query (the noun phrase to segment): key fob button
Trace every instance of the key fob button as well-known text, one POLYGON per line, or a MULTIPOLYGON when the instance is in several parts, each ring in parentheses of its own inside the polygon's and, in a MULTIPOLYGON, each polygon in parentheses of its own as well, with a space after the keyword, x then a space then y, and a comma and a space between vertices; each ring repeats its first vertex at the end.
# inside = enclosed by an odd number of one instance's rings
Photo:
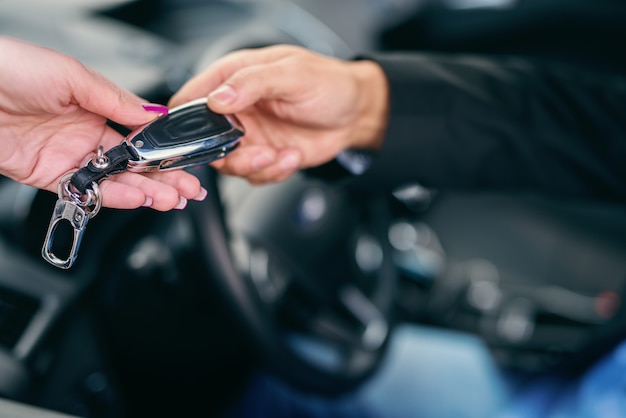
POLYGON ((220 133, 229 128, 230 124, 224 116, 213 113, 204 105, 197 105, 172 114, 154 122, 148 126, 143 132, 143 136, 145 140, 150 142, 155 148, 173 146, 191 142, 197 140, 205 139, 220 133))

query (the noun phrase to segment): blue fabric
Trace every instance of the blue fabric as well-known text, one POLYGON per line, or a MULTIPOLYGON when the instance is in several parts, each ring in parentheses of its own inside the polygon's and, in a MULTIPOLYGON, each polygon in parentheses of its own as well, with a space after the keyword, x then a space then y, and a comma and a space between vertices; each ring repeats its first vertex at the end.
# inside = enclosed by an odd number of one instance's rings
POLYGON ((397 328, 394 333, 386 360, 376 375, 364 386, 358 390, 357 397, 380 417, 394 418, 399 417, 478 418, 493 417, 508 401, 511 389, 506 377, 496 365, 483 342, 474 336, 432 328, 407 325, 397 328))
POLYGON ((328 399, 298 392, 274 377, 262 374, 253 378, 243 399, 229 414, 227 418, 258 417, 353 418, 592 418, 626 418, 626 342, 618 347, 578 380, 572 382, 554 375, 526 382, 512 374, 508 374, 499 369, 480 340, 472 336, 450 331, 408 325, 396 328, 389 349, 389 354, 374 377, 356 391, 339 399, 328 399))
POLYGON ((626 417, 626 342, 624 342, 592 368, 577 381, 568 381, 554 377, 548 377, 532 383, 529 387, 515 398, 502 416, 504 418, 621 418, 626 417))
POLYGON ((272 376, 263 373, 253 377, 242 399, 224 418, 285 418, 289 417, 308 418, 375 418, 359 400, 350 396, 337 399, 328 399, 317 396, 301 393, 291 388, 272 376))

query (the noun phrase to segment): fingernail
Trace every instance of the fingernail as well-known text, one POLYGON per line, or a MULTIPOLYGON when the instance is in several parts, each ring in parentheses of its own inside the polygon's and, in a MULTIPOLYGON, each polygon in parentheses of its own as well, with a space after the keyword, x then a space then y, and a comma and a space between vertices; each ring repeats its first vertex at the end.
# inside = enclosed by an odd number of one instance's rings
POLYGON ((252 163, 252 168, 256 171, 258 171, 266 167, 272 163, 274 162, 274 160, 273 156, 266 153, 263 153, 253 158, 252 163))
POLYGON ((174 207, 174 209, 181 210, 185 208, 187 204, 187 199, 181 196, 179 200, 179 201, 178 205, 174 207))
POLYGON ((282 158, 280 162, 280 166, 283 170, 284 171, 292 171, 298 168, 300 159, 298 155, 292 154, 290 154, 282 158))
POLYGON ((143 203, 142 207, 151 207, 153 203, 153 199, 149 196, 147 196, 144 203, 143 203))
POLYGON ((148 112, 155 113, 157 113, 159 116, 166 115, 170 112, 169 111, 168 107, 160 104, 151 103, 148 103, 140 105, 148 112))
POLYGON ((202 187, 200 191, 196 197, 194 197, 194 200, 198 201, 202 201, 207 197, 208 193, 206 189, 202 187))
POLYGON ((237 97, 237 93, 231 86, 227 85, 222 85, 208 95, 209 99, 216 101, 223 104, 229 104, 233 102, 237 97))

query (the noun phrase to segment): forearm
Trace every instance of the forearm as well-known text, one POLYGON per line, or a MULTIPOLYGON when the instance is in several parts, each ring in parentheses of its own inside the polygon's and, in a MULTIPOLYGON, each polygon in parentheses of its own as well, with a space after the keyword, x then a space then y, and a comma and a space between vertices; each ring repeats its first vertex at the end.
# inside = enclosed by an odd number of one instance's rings
POLYGON ((592 195, 622 199, 626 198, 626 80, 576 72, 572 69, 541 66, 523 60, 452 56, 419 55, 375 56, 389 79, 390 104, 388 128, 379 154, 368 171, 358 179, 358 183, 389 188, 414 181, 428 187, 462 189, 530 189, 544 192, 577 195, 592 195))

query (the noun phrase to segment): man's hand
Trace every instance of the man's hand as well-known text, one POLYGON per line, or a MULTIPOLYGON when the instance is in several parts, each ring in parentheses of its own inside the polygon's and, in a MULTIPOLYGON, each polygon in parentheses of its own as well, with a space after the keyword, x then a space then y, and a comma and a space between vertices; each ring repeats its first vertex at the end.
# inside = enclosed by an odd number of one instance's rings
POLYGON ((208 95, 208 105, 213 111, 224 114, 236 114, 244 126, 246 133, 238 149, 227 157, 211 164, 223 173, 243 176, 253 183, 262 183, 283 180, 299 169, 316 166, 329 161, 346 148, 378 149, 381 145, 387 121, 388 91, 386 79, 380 67, 372 61, 345 61, 316 54, 302 48, 291 46, 274 46, 260 49, 236 51, 215 62, 211 67, 185 84, 169 102, 173 106, 208 95))

